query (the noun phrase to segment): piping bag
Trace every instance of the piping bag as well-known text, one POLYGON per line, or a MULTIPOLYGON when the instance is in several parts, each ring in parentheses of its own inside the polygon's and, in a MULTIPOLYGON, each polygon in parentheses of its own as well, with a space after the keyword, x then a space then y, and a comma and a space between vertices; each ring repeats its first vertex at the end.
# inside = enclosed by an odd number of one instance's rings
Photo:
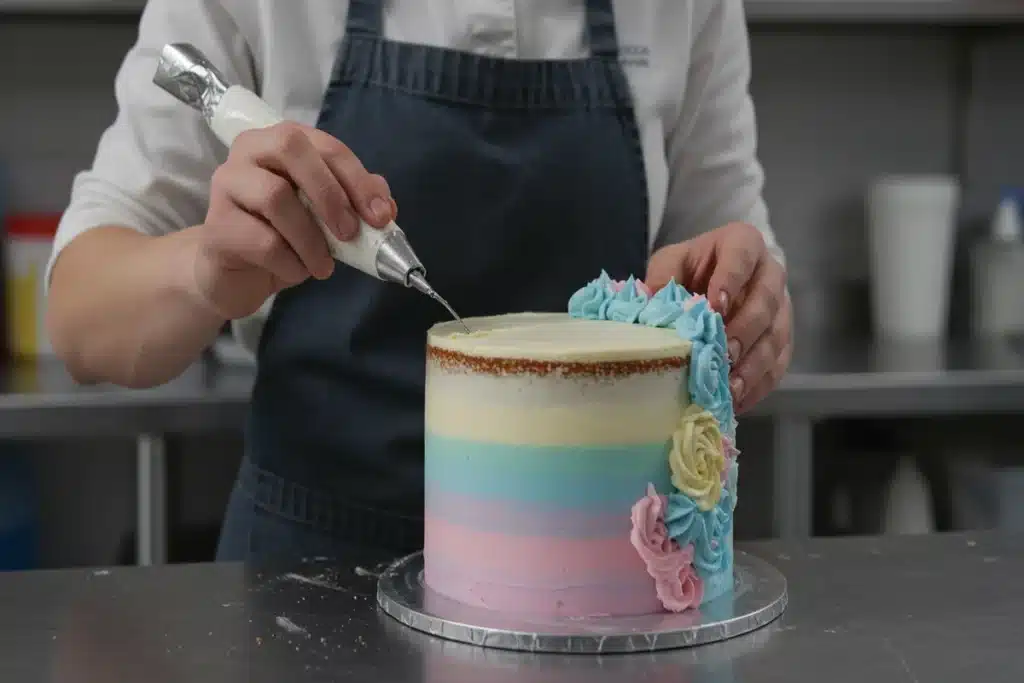
MULTIPOLYGON (((229 148, 238 135, 248 130, 272 126, 283 121, 282 117, 257 95, 244 87, 228 84, 223 74, 195 47, 186 43, 175 43, 164 46, 153 82, 182 102, 198 110, 217 137, 229 148)), ((360 220, 360 228, 357 238, 347 242, 337 239, 313 210, 308 197, 300 191, 299 198, 311 213, 321 229, 335 259, 381 280, 413 288, 437 301, 470 333, 469 328, 449 304, 426 281, 426 269, 412 249, 403 231, 393 221, 383 229, 377 229, 360 220)))

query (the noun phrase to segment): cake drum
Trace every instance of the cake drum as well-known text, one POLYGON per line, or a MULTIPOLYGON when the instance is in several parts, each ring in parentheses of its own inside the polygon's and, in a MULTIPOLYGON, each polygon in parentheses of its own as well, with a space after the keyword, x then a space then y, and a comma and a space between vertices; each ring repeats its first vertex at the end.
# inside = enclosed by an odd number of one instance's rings
POLYGON ((538 653, 586 654, 637 653, 688 647, 721 641, 748 633, 769 624, 784 612, 788 598, 786 580, 778 570, 764 560, 742 552, 734 554, 734 591, 704 605, 699 610, 682 613, 661 613, 629 617, 610 617, 531 619, 462 604, 435 593, 423 584, 423 554, 418 552, 397 561, 381 574, 377 587, 377 602, 383 611, 406 626, 445 639, 484 647, 538 653))

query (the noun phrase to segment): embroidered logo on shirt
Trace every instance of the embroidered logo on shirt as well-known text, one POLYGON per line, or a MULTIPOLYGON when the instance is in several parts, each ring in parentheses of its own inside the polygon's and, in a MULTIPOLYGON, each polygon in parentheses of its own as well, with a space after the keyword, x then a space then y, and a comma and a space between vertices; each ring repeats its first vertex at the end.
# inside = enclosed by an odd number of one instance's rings
POLYGON ((624 45, 620 47, 620 63, 624 66, 632 66, 649 67, 650 48, 647 46, 632 46, 624 45))

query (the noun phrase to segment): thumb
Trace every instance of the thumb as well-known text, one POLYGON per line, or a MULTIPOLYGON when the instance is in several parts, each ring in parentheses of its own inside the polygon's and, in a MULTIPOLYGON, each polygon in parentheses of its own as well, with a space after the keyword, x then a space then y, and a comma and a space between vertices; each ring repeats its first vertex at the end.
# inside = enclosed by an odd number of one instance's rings
POLYGON ((664 287, 674 278, 677 283, 687 287, 686 268, 690 246, 690 242, 683 242, 665 246, 653 253, 649 260, 645 280, 645 284, 653 291, 657 291, 664 287))

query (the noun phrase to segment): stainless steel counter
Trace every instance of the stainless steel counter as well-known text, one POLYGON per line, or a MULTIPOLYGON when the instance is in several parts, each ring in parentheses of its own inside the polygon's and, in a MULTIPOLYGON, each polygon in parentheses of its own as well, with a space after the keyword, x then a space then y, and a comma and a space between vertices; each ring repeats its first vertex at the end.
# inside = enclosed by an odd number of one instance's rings
POLYGON ((534 655, 489 650, 448 642, 409 631, 377 610, 373 597, 374 581, 355 567, 372 567, 378 558, 354 558, 341 568, 319 563, 262 571, 231 565, 172 566, 146 569, 81 570, 0 575, 0 680, 72 683, 147 681, 154 683, 226 683, 364 681, 461 683, 483 681, 620 683, 636 680, 730 683, 791 682, 872 683, 954 682, 1017 683, 1024 679, 1024 638, 1019 621, 1024 609, 1024 538, 983 534, 822 540, 748 545, 743 548, 776 564, 789 580, 790 604, 782 618, 760 631, 719 644, 656 654, 597 656, 534 655))

